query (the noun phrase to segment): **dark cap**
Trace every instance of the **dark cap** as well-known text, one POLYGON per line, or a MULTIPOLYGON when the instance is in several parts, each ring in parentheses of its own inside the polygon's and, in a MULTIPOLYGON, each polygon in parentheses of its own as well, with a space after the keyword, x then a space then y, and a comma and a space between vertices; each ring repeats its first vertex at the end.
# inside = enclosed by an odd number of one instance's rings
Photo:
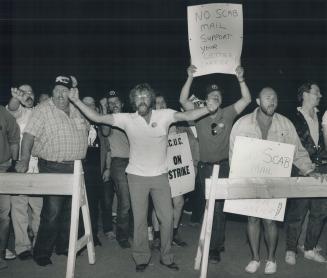
POLYGON ((115 97, 120 98, 118 92, 114 90, 111 90, 105 94, 106 99, 107 98, 111 98, 115 97))
POLYGON ((207 86, 206 89, 206 95, 207 95, 214 91, 220 91, 220 89, 218 85, 216 84, 211 84, 207 86))
POLYGON ((77 81, 75 77, 73 76, 58 76, 55 81, 55 85, 61 85, 67 87, 69 89, 77 87, 77 81))

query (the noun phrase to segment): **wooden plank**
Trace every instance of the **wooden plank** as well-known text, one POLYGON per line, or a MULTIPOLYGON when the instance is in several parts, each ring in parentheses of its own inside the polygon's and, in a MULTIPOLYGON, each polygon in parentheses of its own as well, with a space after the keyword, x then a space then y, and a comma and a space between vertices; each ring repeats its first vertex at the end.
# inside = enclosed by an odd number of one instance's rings
MULTIPOLYGON (((274 198, 296 198, 319 197, 327 197, 327 183, 325 180, 323 183, 319 180, 311 177, 295 177, 291 178, 242 178, 220 179, 218 181, 215 185, 215 199, 258 199, 265 198, 263 199, 274 198)), ((210 178, 206 182, 206 199, 209 199, 210 185, 210 178)))
POLYGON ((15 194, 34 195, 32 194, 41 195, 72 195, 73 174, 39 174, 5 173, 0 173, 0 194, 15 194))

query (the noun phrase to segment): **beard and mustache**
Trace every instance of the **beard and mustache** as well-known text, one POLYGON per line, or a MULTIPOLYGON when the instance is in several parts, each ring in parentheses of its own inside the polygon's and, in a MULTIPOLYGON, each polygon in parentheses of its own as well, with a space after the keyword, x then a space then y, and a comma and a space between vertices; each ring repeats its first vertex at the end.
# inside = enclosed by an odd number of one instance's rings
POLYGON ((147 103, 143 102, 141 103, 140 103, 136 106, 137 112, 138 110, 139 115, 144 116, 148 114, 150 110, 150 106, 147 103))

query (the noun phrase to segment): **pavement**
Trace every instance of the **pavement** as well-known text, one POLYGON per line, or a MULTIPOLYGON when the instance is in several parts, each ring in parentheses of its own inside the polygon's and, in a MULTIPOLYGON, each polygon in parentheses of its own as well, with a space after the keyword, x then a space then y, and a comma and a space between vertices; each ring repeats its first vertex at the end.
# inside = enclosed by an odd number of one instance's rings
MULTIPOLYGON (((176 278, 198 278, 201 272, 194 270, 194 260, 196 253, 200 230, 200 226, 192 227, 189 224, 189 216, 184 214, 180 234, 184 240, 188 243, 188 246, 182 247, 173 246, 173 251, 176 257, 175 262, 180 266, 180 271, 175 272, 163 266, 159 262, 159 251, 152 251, 152 259, 147 269, 142 273, 135 273, 135 265, 131 256, 131 249, 121 249, 115 240, 112 241, 105 238, 103 234, 99 232, 99 236, 102 246, 95 247, 96 253, 96 265, 88 265, 87 251, 85 251, 76 259, 75 278, 82 278, 176 278)), ((216 264, 209 264, 207 278, 219 277, 224 278, 236 277, 240 278, 259 277, 268 277, 263 273, 266 255, 267 254, 264 241, 261 242, 261 249, 262 263, 257 273, 253 274, 249 274, 244 271, 244 268, 250 260, 250 252, 246 236, 246 217, 236 217, 229 215, 226 227, 226 236, 225 251, 222 255, 222 259, 220 263, 216 264)), ((67 257, 53 254, 52 258, 53 264, 46 267, 39 267, 32 260, 26 261, 21 261, 18 259, 12 261, 8 261, 8 269, 0 271, 0 278, 54 278, 65 277, 67 257)), ((298 254, 296 266, 289 266, 284 262, 285 248, 285 231, 281 223, 279 241, 277 251, 277 273, 269 276, 273 277, 298 278, 322 278, 327 276, 327 264, 321 264, 304 259, 302 253, 298 254)), ((327 242, 326 238, 327 231, 326 227, 320 242, 326 252, 327 242)))

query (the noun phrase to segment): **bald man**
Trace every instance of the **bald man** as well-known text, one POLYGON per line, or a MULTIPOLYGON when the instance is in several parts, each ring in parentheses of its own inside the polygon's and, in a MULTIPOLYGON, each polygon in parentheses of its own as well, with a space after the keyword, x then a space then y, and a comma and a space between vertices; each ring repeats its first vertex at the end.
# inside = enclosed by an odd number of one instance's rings
MULTIPOLYGON (((313 175, 314 167, 307 152, 302 145, 293 124, 285 117, 275 112, 278 104, 278 99, 276 91, 269 87, 265 87, 260 91, 256 101, 258 106, 253 112, 242 117, 233 126, 230 137, 230 144, 229 157, 232 158, 235 136, 243 136, 260 139, 290 144, 295 145, 295 150, 293 162, 296 167, 299 168, 304 175, 313 175), (285 130, 287 130, 287 136, 285 136, 285 130)), ((259 245, 260 240, 261 220, 263 224, 268 250, 268 257, 264 272, 266 274, 272 274, 277 271, 277 267, 275 255, 278 237, 278 229, 275 221, 252 217, 248 217, 248 235, 250 246, 252 253, 252 259, 244 270, 249 273, 254 273, 260 268, 259 245)))

